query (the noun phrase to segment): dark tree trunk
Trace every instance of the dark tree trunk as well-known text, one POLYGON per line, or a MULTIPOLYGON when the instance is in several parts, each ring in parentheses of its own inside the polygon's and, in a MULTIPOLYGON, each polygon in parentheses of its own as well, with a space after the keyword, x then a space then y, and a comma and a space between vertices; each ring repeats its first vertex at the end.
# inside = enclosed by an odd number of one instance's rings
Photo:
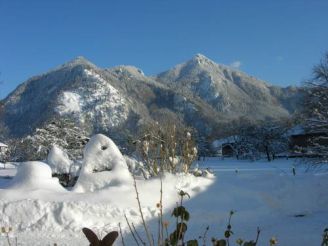
POLYGON ((270 163, 271 159, 271 158, 268 146, 265 146, 265 150, 267 157, 267 158, 270 163))

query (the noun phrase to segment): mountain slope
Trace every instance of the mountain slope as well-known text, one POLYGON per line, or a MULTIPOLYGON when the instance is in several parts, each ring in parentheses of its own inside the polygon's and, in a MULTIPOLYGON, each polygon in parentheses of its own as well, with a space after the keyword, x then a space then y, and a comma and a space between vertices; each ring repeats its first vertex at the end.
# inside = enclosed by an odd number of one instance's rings
POLYGON ((91 133, 105 133, 123 143, 127 141, 127 136, 135 137, 141 126, 156 121, 164 121, 170 118, 177 122, 196 128, 201 135, 212 135, 220 125, 228 124, 233 119, 244 117, 255 120, 268 119, 276 119, 290 115, 298 107, 299 89, 295 88, 282 88, 270 85, 260 80, 225 66, 217 64, 200 54, 190 60, 154 77, 146 77, 141 70, 132 66, 119 66, 111 68, 101 69, 81 56, 44 74, 31 78, 16 88, 7 98, 2 101, 4 111, 2 119, 9 129, 12 136, 20 137, 33 132, 35 128, 40 127, 48 121, 65 117, 73 119, 78 125, 91 133))

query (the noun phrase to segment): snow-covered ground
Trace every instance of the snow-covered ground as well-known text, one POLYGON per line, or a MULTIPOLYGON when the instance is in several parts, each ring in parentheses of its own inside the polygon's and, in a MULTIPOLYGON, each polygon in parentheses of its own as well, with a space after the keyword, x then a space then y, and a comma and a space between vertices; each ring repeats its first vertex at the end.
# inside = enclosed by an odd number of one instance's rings
MULTIPOLYGON (((191 214, 187 235, 188 238, 197 238, 202 235, 206 227, 210 227, 208 234, 208 246, 212 237, 218 237, 222 238, 230 210, 237 211, 232 219, 233 241, 240 237, 249 240, 255 238, 257 225, 261 228, 259 245, 269 245, 268 241, 273 235, 277 238, 280 245, 290 246, 303 245, 320 245, 321 236, 324 228, 328 226, 328 174, 324 169, 306 172, 306 168, 296 166, 296 176, 293 175, 292 170, 295 160, 279 160, 269 163, 265 161, 252 162, 229 159, 221 160, 214 157, 205 161, 200 161, 198 166, 211 168, 216 174, 216 178, 197 178, 191 175, 166 175, 163 180, 165 219, 175 223, 170 213, 178 198, 177 194, 178 188, 190 193, 191 198, 186 200, 185 205, 191 214)), ((80 193, 48 185, 40 187, 30 185, 26 188, 11 186, 13 179, 7 178, 16 174, 16 166, 10 166, 4 169, 0 165, 0 225, 14 228, 10 236, 18 238, 19 245, 69 245, 89 245, 81 231, 82 226, 94 229, 99 235, 103 235, 110 230, 118 230, 118 224, 121 223, 127 245, 135 245, 129 232, 124 217, 124 213, 136 225, 142 230, 138 213, 137 203, 133 185, 127 183, 111 186, 97 191, 80 193)), ((145 181, 140 178, 137 183, 144 214, 153 233, 157 233, 157 220, 160 184, 159 179, 153 179, 145 181)), ((7 245, 5 237, 0 235, 0 245, 7 245)), ((117 240, 117 245, 121 245, 121 241, 117 240)))

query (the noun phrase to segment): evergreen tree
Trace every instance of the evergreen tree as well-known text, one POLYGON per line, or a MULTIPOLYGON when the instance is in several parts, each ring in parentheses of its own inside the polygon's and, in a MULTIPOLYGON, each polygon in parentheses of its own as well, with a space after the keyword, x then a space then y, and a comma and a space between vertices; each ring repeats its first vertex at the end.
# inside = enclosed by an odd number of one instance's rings
POLYGON ((82 153, 84 145, 88 142, 88 137, 84 130, 79 127, 77 127, 73 121, 67 118, 57 118, 47 123, 41 128, 37 128, 33 134, 26 137, 21 140, 17 140, 11 145, 16 147, 10 151, 13 153, 11 155, 14 159, 19 160, 45 160, 52 146, 55 145, 66 151, 68 154, 70 159, 74 160, 82 158, 82 153))

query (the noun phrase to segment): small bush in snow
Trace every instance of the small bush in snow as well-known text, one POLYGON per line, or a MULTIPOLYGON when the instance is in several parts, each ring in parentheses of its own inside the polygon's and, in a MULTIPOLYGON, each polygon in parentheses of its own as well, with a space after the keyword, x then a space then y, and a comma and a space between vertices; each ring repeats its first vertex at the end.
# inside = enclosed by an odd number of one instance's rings
MULTIPOLYGON (((234 211, 230 211, 228 222, 226 229, 224 233, 224 239, 222 239, 212 238, 212 240, 213 246, 223 246, 230 245, 230 240, 233 234, 231 222, 232 216, 233 216, 235 212, 234 211)), ((256 239, 254 240, 246 241, 240 238, 239 238, 236 240, 236 244, 240 246, 255 246, 257 245, 260 233, 260 229, 258 228, 257 227, 257 232, 256 239)), ((270 242, 270 246, 276 245, 276 239, 271 239, 270 242)))
POLYGON ((140 158, 145 164, 146 169, 150 176, 156 176, 163 172, 177 173, 178 172, 188 172, 193 162, 197 157, 197 149, 191 133, 188 129, 179 129, 173 124, 166 124, 160 125, 158 122, 148 126, 144 131, 141 138, 136 143, 137 152, 140 158))
POLYGON ((57 177, 62 185, 65 187, 74 186, 75 183, 77 179, 77 173, 79 169, 79 167, 69 158, 67 153, 62 149, 59 147, 55 145, 53 145, 50 150, 46 160, 47 164, 51 167, 52 171, 53 177, 57 177))

